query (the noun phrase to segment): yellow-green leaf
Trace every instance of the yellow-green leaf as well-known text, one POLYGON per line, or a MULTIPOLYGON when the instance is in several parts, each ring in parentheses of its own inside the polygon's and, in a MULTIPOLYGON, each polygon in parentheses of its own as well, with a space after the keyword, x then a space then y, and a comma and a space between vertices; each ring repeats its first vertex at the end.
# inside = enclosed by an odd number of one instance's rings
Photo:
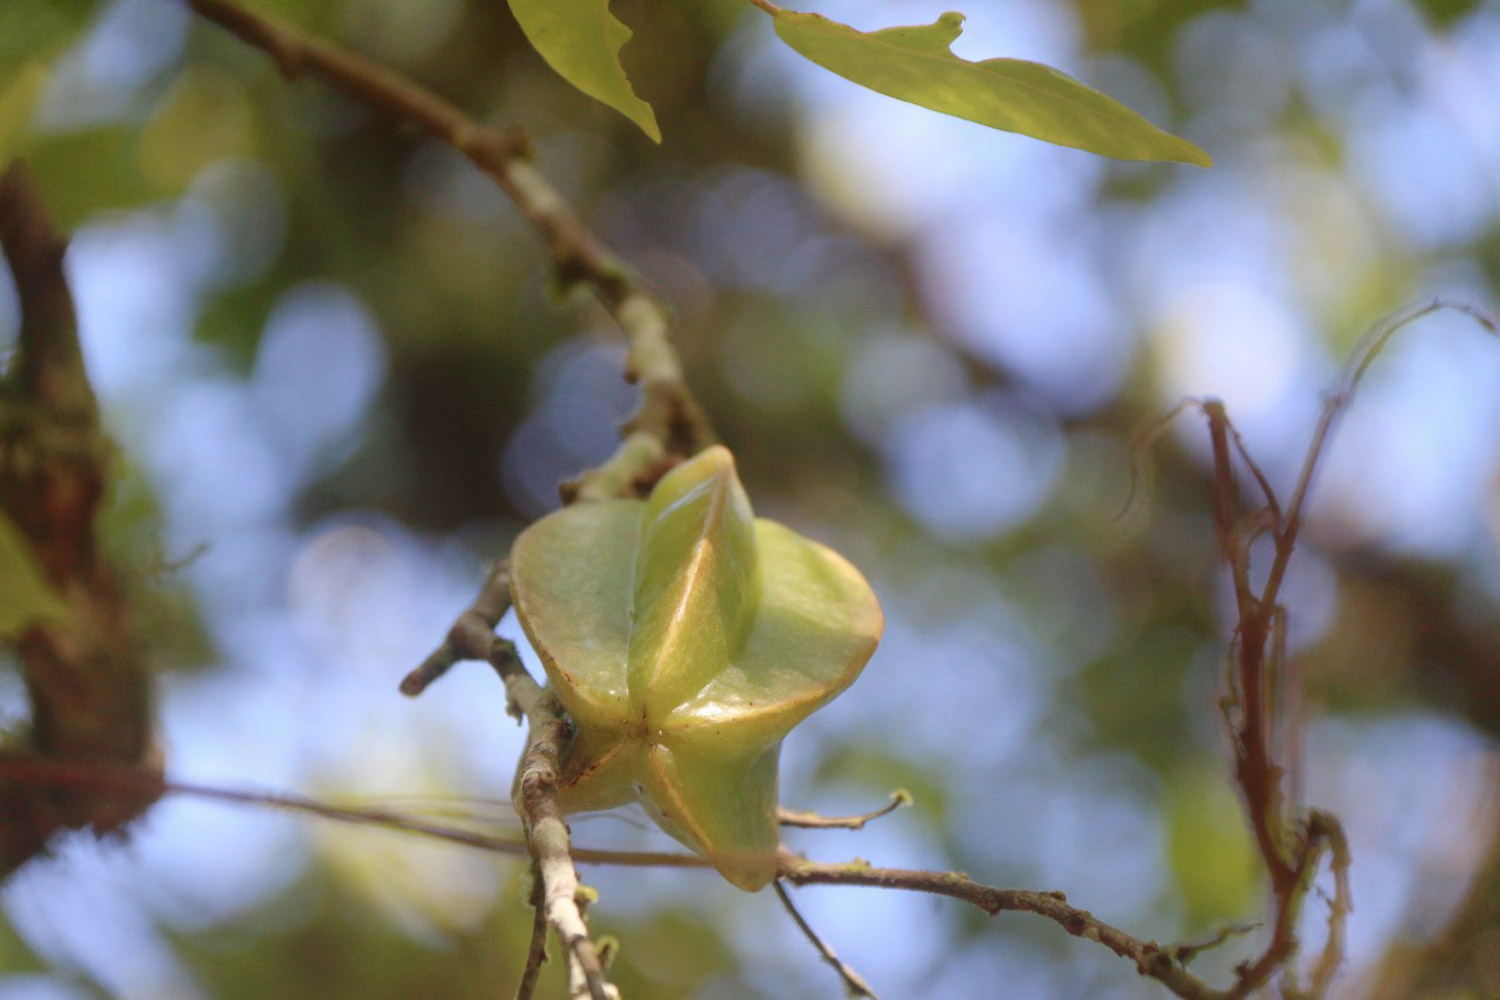
POLYGON ((57 621, 66 618, 69 612, 67 606, 39 569, 29 547, 8 517, 0 513, 0 638, 10 640, 34 625, 47 621, 57 621))
POLYGON ((728 450, 715 445, 662 478, 647 501, 622 500, 576 505, 544 518, 523 532, 511 550, 511 581, 517 614, 576 730, 564 756, 560 800, 565 812, 605 809, 638 799, 664 830, 706 857, 733 885, 758 890, 775 874, 777 778, 781 742, 790 729, 853 682, 873 652, 883 627, 879 605, 864 578, 839 555, 773 521, 755 519, 728 450))
POLYGON ((879 93, 926 108, 996 128, 1123 160, 1163 160, 1210 166, 1212 160, 1196 145, 1162 130, 1117 101, 1048 66, 1030 61, 998 58, 973 63, 953 55, 949 46, 961 33, 964 14, 947 12, 931 25, 889 28, 866 33, 818 15, 781 9, 775 15, 775 32, 793 49, 824 68, 879 93))
POLYGON ((652 107, 636 95, 619 60, 619 52, 632 35, 632 31, 609 12, 609 0, 509 0, 511 10, 527 38, 552 69, 580 91, 625 115, 657 143, 662 140, 652 107))

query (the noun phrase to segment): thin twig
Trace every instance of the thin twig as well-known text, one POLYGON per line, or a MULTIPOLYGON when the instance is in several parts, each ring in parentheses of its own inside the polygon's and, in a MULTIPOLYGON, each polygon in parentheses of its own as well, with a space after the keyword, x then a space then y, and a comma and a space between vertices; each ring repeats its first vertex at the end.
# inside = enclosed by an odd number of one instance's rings
POLYGON ((270 55, 288 80, 310 72, 337 89, 396 121, 410 122, 470 160, 507 194, 546 244, 559 282, 565 287, 580 283, 588 285, 625 333, 628 347, 627 371, 642 389, 642 403, 627 429, 654 436, 669 454, 692 455, 715 439, 708 421, 686 384, 670 339, 666 310, 631 277, 628 267, 581 222, 567 202, 529 162, 529 143, 520 130, 480 124, 447 101, 404 76, 352 52, 255 13, 229 0, 184 0, 193 10, 270 55))
POLYGON ((783 849, 778 856, 778 877, 797 885, 857 885, 941 895, 968 903, 993 916, 1006 911, 1030 912, 1050 919, 1072 935, 1104 945, 1118 955, 1133 962, 1140 974, 1157 980, 1184 1000, 1224 1000, 1228 993, 1210 987, 1173 958, 1173 948, 1138 939, 1095 918, 1090 912, 1069 905, 1063 892, 997 888, 978 883, 962 873, 872 867, 861 862, 840 864, 812 861, 783 849))
POLYGON ((508 559, 500 559, 493 564, 474 602, 460 614, 438 648, 402 680, 399 690, 409 697, 417 696, 458 662, 464 660, 488 660, 495 638, 494 630, 511 605, 508 559))
POLYGON ((1349 879, 1351 856, 1346 836, 1336 816, 1321 810, 1313 810, 1309 817, 1308 840, 1324 839, 1327 843, 1332 857, 1329 866, 1334 878, 1334 894, 1328 903, 1327 933, 1323 951, 1313 971, 1308 996, 1316 998, 1324 996, 1343 958, 1348 916, 1352 909, 1352 896, 1349 879))
POLYGON ((1120 521, 1130 511, 1143 482, 1149 490, 1153 476, 1153 466, 1151 462, 1151 447, 1185 410, 1193 406, 1201 407, 1204 401, 1196 397, 1189 397, 1182 400, 1166 411, 1139 426, 1132 435, 1128 450, 1128 488, 1125 498, 1113 520, 1120 521))
MULTIPOLYGON (((1276 912, 1270 938, 1261 956, 1241 967, 1237 984, 1228 992, 1231 1000, 1250 996, 1296 955, 1298 917, 1326 856, 1331 855, 1336 890, 1329 904, 1328 933, 1306 996, 1317 997, 1325 992, 1342 958, 1346 918, 1351 907, 1348 882, 1349 848, 1335 816, 1314 810, 1294 826, 1288 820, 1281 782, 1286 773, 1273 749, 1278 733, 1284 736, 1290 761, 1298 742, 1295 719, 1289 716, 1298 686, 1287 674, 1285 610, 1279 604, 1280 590, 1297 543, 1311 485, 1340 416, 1347 410, 1366 371, 1396 332, 1437 311, 1449 308, 1472 317, 1491 333, 1498 332, 1494 321, 1469 305, 1439 299, 1381 321, 1362 338, 1321 410, 1289 502, 1283 510, 1220 403, 1212 399, 1199 405, 1209 423, 1215 470, 1213 500, 1216 535, 1233 580, 1239 615, 1231 648, 1230 684, 1223 705, 1234 754, 1236 780, 1243 794, 1250 823, 1270 879, 1276 912), (1275 542, 1273 560, 1259 594, 1250 585, 1250 547, 1264 527, 1256 527, 1256 518, 1268 523, 1275 542), (1255 475, 1266 505, 1248 520, 1241 518, 1235 475, 1236 458, 1255 475)), ((1292 802, 1298 799, 1300 783, 1294 769, 1292 802)))
POLYGON ((1490 334, 1500 334, 1500 327, 1493 318, 1468 303, 1440 298, 1385 320, 1365 334, 1356 348, 1337 389, 1327 397, 1287 509, 1286 522, 1283 530, 1286 540, 1285 554, 1279 549, 1265 587, 1266 599, 1274 603, 1290 557, 1292 544, 1297 537, 1314 474, 1339 416, 1348 408, 1366 371, 1394 334, 1417 321, 1439 311, 1450 310, 1469 316, 1490 334))
MULTIPOLYGON (((916 892, 948 897, 974 906, 993 916, 1005 912, 1030 912, 1051 920, 1072 935, 1101 944, 1134 963, 1141 974, 1156 979, 1185 1000, 1226 1000, 1232 993, 1210 987, 1182 967, 1185 959, 1201 949, 1202 945, 1162 945, 1138 939, 1093 917, 1088 911, 1070 905, 1063 893, 988 886, 956 872, 878 868, 862 862, 838 863, 813 861, 784 849, 778 855, 777 877, 796 885, 855 885, 916 892)), ((161 792, 298 811, 338 821, 381 826, 440 839, 489 852, 516 854, 527 853, 520 842, 451 829, 386 810, 336 806, 292 795, 233 790, 177 781, 161 782, 160 778, 140 769, 0 756, 0 776, 21 782, 108 790, 135 787, 154 781, 161 792)), ((604 851, 573 848, 573 860, 588 864, 708 869, 706 862, 698 856, 672 853, 604 851)), ((1347 848, 1341 848, 1341 834, 1327 840, 1335 855, 1334 871, 1345 871, 1342 884, 1347 887, 1347 848)), ((1348 911, 1345 904, 1339 911, 1339 927, 1348 911)), ((1338 897, 1347 900, 1347 888, 1338 897)))
POLYGON ((810 925, 795 906, 780 879, 774 879, 771 884, 778 898, 799 929, 819 953, 826 963, 830 965, 843 980, 851 995, 867 997, 878 1000, 878 997, 856 970, 839 958, 833 950, 810 925))
POLYGON ((778 823, 782 826, 798 828, 860 830, 869 822, 890 814, 898 809, 912 804, 912 796, 905 789, 899 789, 891 794, 891 800, 886 806, 866 814, 842 817, 826 817, 815 812, 780 809, 778 815, 778 823))
POLYGON ((573 861, 569 831, 558 801, 559 759, 571 731, 562 707, 555 697, 541 688, 525 669, 511 642, 495 639, 489 660, 504 682, 509 701, 527 718, 528 742, 517 777, 517 801, 542 886, 542 896, 547 918, 571 962, 576 963, 592 1000, 609 1000, 614 991, 605 978, 604 968, 586 926, 578 900, 580 887, 573 861))
POLYGON ((514 1000, 531 1000, 540 976, 541 967, 548 961, 546 946, 548 927, 542 894, 542 881, 539 873, 533 864, 532 873, 532 890, 529 897, 533 910, 533 927, 527 958, 514 1000))
MULTIPOLYGON (((484 834, 427 821, 398 811, 378 807, 338 805, 292 794, 220 787, 191 782, 163 779, 161 773, 144 768, 97 761, 64 761, 34 755, 0 755, 0 778, 19 784, 109 793, 179 795, 224 803, 272 808, 353 824, 375 826, 432 838, 497 854, 523 855, 529 852, 520 838, 484 834)), ((707 869, 707 862, 699 856, 677 852, 628 851, 574 848, 575 861, 585 864, 636 867, 707 869)))
POLYGON ((1203 952, 1217 948, 1232 938, 1239 937, 1253 932, 1260 925, 1251 923, 1225 925, 1209 937, 1198 941, 1181 943, 1171 947, 1170 952, 1175 960, 1185 965, 1203 952))

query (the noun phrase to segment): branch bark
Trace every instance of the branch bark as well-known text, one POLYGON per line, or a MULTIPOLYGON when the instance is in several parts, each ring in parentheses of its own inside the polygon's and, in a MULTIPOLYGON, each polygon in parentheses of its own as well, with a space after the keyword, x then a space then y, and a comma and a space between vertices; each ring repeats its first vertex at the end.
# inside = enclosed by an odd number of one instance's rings
POLYGON ((516 780, 516 798, 541 883, 541 896, 547 919, 565 950, 572 971, 581 976, 591 1000, 608 1000, 619 995, 607 981, 597 949, 588 933, 581 906, 581 888, 574 865, 569 830, 558 802, 561 753, 572 732, 561 704, 527 673, 511 643, 496 638, 489 660, 504 682, 509 703, 527 719, 528 741, 516 780))
POLYGON ((1212 988, 1182 966, 1171 947, 1136 938, 1094 917, 1089 911, 1070 906, 1062 892, 997 888, 977 882, 962 873, 873 867, 861 862, 834 864, 809 860, 783 848, 778 858, 778 877, 797 885, 836 885, 865 886, 918 892, 949 897, 972 905, 992 916, 1009 911, 1030 912, 1049 919, 1074 936, 1104 945, 1116 954, 1133 962, 1140 974, 1157 980, 1184 1000, 1225 1000, 1230 993, 1212 988))
MULTIPOLYGON (((22 311, 16 359, 0 384, 0 514, 12 526, 69 612, 64 620, 37 622, 23 628, 15 643, 31 706, 31 729, 24 751, 55 759, 122 764, 161 769, 151 731, 149 675, 131 632, 128 608, 111 568, 99 553, 94 521, 107 484, 110 446, 99 425, 98 407, 84 365, 72 299, 62 267, 67 241, 54 229, 28 171, 18 161, 0 179, 0 243, 13 274, 22 311)), ((117 794, 85 794, 54 788, 43 791, 0 782, 0 876, 39 853, 61 829, 90 827, 99 835, 116 831, 148 807, 157 795, 148 788, 117 794)))
MULTIPOLYGON (((1140 975, 1155 979, 1184 1000, 1226 1000, 1239 995, 1243 977, 1230 989, 1214 989, 1186 968, 1186 960, 1245 928, 1231 928, 1207 943, 1164 945, 1135 937, 1094 917, 1089 911, 1070 904, 1063 892, 993 887, 956 872, 873 867, 862 861, 842 863, 811 860, 784 848, 779 852, 777 879, 797 885, 862 886, 942 896, 972 905, 992 916, 1005 912, 1030 912, 1056 923, 1071 935, 1103 945, 1134 964, 1140 975)), ((234 803, 288 809, 339 821, 382 826, 497 853, 525 854, 537 849, 519 841, 447 827, 383 809, 340 806, 291 795, 233 790, 160 779, 160 775, 134 768, 0 756, 0 778, 27 784, 113 791, 140 788, 234 803)), ((577 863, 708 870, 707 862, 697 856, 673 853, 600 851, 568 846, 566 851, 577 863)), ((506 652, 495 657, 496 667, 520 701, 534 712, 556 711, 548 696, 506 652)), ((547 901, 550 897, 562 910, 577 909, 576 876, 562 867, 560 850, 553 865, 562 878, 553 884, 549 898, 546 877, 539 880, 546 920, 555 929, 547 901)), ((543 800, 549 793, 547 769, 555 776, 554 746, 539 740, 527 748, 538 765, 532 793, 543 800)), ((537 810, 545 820, 550 849, 566 845, 567 827, 544 807, 537 810)), ((1347 856, 1332 844, 1336 876, 1347 867, 1347 856)), ((567 922, 576 932, 582 912, 575 923, 569 913, 567 922)), ((557 721, 541 715, 543 728, 557 721)), ((1342 922, 1344 914, 1338 911, 1329 919, 1342 922)))
MULTIPOLYGON (((625 264, 581 221, 566 201, 530 163, 529 141, 521 130, 484 125, 408 78, 338 46, 308 36, 228 0, 184 0, 195 12, 234 33, 244 42, 267 53, 290 81, 308 72, 392 120, 411 123, 466 157, 506 193, 547 245, 556 276, 563 287, 586 284, 619 325, 627 338, 626 378, 641 385, 641 406, 625 428, 627 435, 643 434, 659 444, 664 455, 692 455, 715 440, 706 416, 684 381, 680 363, 671 344, 666 310, 634 280, 625 264)), ((586 474, 581 489, 585 489, 592 474, 586 474)))
MULTIPOLYGON (((591 1000, 608 1000, 618 994, 605 977, 603 966, 585 923, 569 830, 558 802, 560 758, 572 731, 561 704, 528 674, 512 643, 496 636, 494 630, 511 604, 507 559, 495 562, 474 602, 459 617, 440 646, 403 680, 400 690, 413 697, 460 660, 483 660, 490 663, 505 684, 508 713, 528 724, 528 740, 516 778, 515 799, 540 884, 537 895, 539 909, 563 946, 572 981, 578 980, 591 1000)), ((533 977, 538 954, 534 945, 523 982, 533 977)))

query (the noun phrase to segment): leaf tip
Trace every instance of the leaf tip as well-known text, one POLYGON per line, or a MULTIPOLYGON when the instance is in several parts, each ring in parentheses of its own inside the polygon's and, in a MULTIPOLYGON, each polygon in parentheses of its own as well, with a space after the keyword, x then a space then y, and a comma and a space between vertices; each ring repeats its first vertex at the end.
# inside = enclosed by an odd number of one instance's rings
POLYGON ((1191 165, 1211 169, 1214 165, 1213 157, 1196 144, 1184 140, 1186 147, 1181 162, 1191 165))
POLYGON ((649 103, 637 98, 637 104, 631 113, 626 113, 623 109, 617 108, 647 136, 654 144, 661 145, 663 141, 663 136, 653 108, 649 103))

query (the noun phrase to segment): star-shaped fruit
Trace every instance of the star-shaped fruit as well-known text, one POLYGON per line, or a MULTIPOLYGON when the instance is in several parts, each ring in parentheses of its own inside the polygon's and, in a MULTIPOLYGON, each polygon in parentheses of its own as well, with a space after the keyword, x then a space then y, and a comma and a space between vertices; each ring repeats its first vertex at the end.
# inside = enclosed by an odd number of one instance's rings
POLYGON ((863 576, 841 556, 773 521, 755 518, 728 449, 714 445, 666 474, 646 500, 616 500, 571 506, 533 523, 514 543, 510 578, 517 615, 576 731, 563 756, 560 801, 565 812, 600 810, 639 800, 663 830, 708 859, 726 879, 745 890, 758 890, 773 877, 776 865, 778 761, 782 740, 794 726, 853 682, 876 648, 884 624, 879 604, 863 576))

